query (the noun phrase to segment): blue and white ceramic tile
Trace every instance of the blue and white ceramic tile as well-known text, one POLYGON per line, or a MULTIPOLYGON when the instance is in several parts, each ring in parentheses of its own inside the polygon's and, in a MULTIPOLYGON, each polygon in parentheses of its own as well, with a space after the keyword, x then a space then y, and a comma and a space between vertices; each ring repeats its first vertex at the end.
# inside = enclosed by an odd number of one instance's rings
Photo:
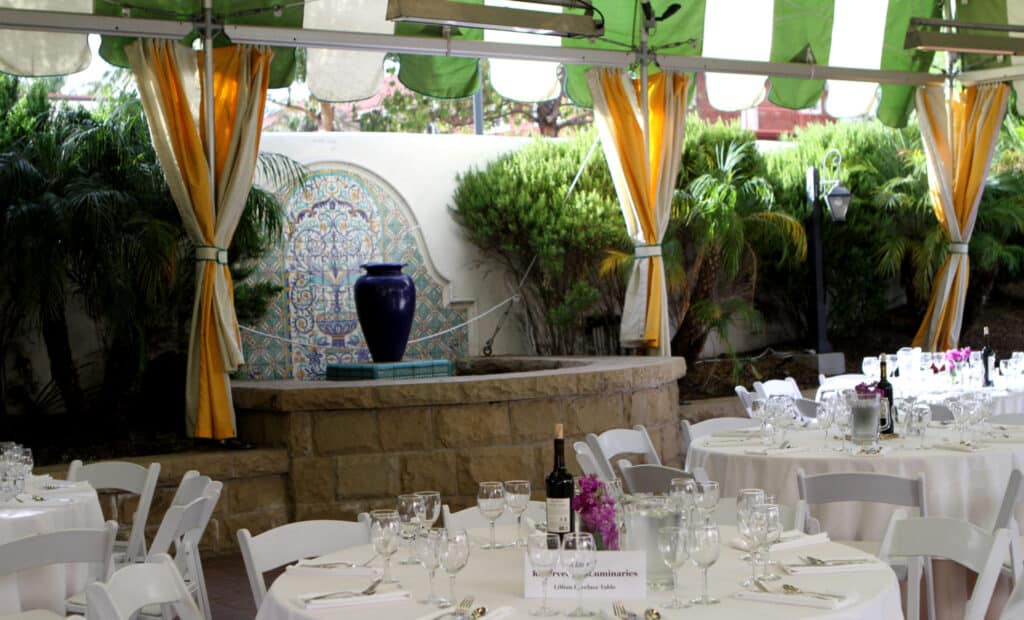
MULTIPOLYGON (((465 312, 443 305, 443 283, 433 276, 426 266, 427 249, 419 244, 420 236, 411 233, 416 224, 408 206, 392 187, 374 174, 351 164, 324 163, 307 166, 312 170, 303 184, 279 195, 286 208, 285 236, 280 245, 262 258, 251 280, 277 282, 284 288, 255 329, 302 345, 243 332, 243 344, 247 361, 240 374, 253 379, 323 379, 327 363, 371 361, 359 327, 351 287, 362 272, 360 264, 384 260, 408 263, 404 271, 414 279, 417 289, 417 306, 410 340, 436 334, 465 321, 465 312)), ((469 339, 464 329, 408 346, 405 359, 449 359, 466 354, 469 339)))

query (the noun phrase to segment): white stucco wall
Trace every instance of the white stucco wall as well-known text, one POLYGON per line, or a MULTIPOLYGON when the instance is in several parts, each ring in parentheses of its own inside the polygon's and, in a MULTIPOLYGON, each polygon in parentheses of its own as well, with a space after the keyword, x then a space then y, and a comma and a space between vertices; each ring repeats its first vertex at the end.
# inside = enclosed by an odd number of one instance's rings
MULTIPOLYGON (((473 244, 463 238, 460 227, 447 212, 456 186, 456 175, 473 167, 482 167, 498 156, 527 144, 530 139, 489 136, 380 133, 264 133, 260 150, 284 154, 304 164, 323 162, 347 162, 369 170, 389 183, 411 208, 425 243, 427 252, 439 275, 450 282, 450 299, 454 302, 469 302, 468 313, 470 317, 478 316, 511 295, 513 286, 505 270, 482 254, 473 244)), ((494 344, 494 354, 523 354, 528 352, 520 321, 514 311, 502 326, 494 344)), ((471 324, 468 329, 470 355, 479 355, 503 313, 503 308, 471 324)))

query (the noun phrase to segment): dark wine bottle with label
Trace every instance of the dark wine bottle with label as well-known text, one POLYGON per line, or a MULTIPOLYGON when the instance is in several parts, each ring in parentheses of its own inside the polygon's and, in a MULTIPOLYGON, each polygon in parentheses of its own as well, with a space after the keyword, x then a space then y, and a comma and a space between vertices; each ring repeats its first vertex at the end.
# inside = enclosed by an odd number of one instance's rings
POLYGON ((574 482, 573 477, 567 470, 565 466, 563 424, 556 424, 555 428, 554 451, 554 465, 552 470, 546 478, 546 509, 547 531, 561 535, 571 532, 573 528, 571 501, 574 490, 574 482))
POLYGON ((884 434, 890 434, 894 433, 897 411, 893 399, 893 385, 888 381, 887 362, 887 357, 883 353, 880 357, 880 377, 877 386, 883 393, 885 401, 881 404, 882 410, 880 414, 885 421, 880 423, 880 432, 884 434), (885 415, 885 408, 888 407, 888 415, 885 415))
POLYGON ((988 387, 993 385, 991 374, 994 366, 995 356, 995 352, 991 349, 989 341, 989 329, 987 325, 983 327, 984 344, 981 355, 984 372, 984 386, 988 387))

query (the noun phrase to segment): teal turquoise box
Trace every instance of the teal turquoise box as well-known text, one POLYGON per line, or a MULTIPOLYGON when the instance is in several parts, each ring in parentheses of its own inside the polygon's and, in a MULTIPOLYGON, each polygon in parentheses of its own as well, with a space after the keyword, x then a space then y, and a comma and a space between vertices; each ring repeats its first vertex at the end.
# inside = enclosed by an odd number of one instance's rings
POLYGON ((388 363, 357 363, 327 364, 326 379, 334 381, 344 381, 378 379, 406 379, 440 377, 447 377, 452 375, 453 366, 450 360, 419 360, 388 363))

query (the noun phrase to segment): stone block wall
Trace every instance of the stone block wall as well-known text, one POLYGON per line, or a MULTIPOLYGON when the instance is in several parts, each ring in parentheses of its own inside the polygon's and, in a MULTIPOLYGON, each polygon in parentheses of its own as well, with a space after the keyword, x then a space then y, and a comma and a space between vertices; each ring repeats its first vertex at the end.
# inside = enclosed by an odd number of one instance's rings
POLYGON ((453 511, 474 504, 478 481, 527 479, 532 482, 536 500, 543 497, 543 479, 552 466, 552 435, 555 422, 564 423, 567 436, 566 455, 570 471, 579 472, 571 445, 587 433, 645 424, 665 464, 681 466, 677 380, 686 370, 682 358, 622 357, 614 358, 566 358, 558 369, 423 380, 330 383, 289 381, 233 382, 233 393, 243 440, 287 450, 290 500, 296 520, 319 518, 354 518, 357 513, 380 507, 394 507, 398 493, 436 489, 453 511))
MULTIPOLYGON (((287 451, 280 449, 258 449, 215 452, 194 452, 119 459, 147 466, 153 462, 161 463, 161 471, 146 526, 146 540, 152 540, 185 472, 193 469, 223 483, 224 487, 201 544, 201 550, 208 555, 238 553, 236 530, 244 527, 256 532, 287 523, 291 518, 287 451)), ((122 525, 118 538, 126 538, 137 506, 137 497, 130 494, 106 492, 100 494, 100 502, 105 518, 115 520, 122 525)), ((67 467, 52 466, 38 469, 36 473, 48 473, 58 478, 66 477, 67 467)))

